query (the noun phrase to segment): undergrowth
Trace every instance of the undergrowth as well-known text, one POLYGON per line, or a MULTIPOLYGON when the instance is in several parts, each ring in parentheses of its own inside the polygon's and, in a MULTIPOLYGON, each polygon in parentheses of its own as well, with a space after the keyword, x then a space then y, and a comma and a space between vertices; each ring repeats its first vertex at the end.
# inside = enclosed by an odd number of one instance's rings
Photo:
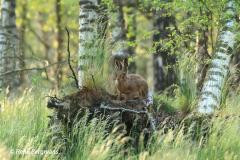
MULTIPOLYGON (((238 94, 227 98, 225 104, 227 106, 217 113, 219 115, 213 119, 212 126, 210 130, 208 141, 196 140, 191 139, 189 133, 184 133, 184 129, 179 129, 178 132, 171 130, 164 135, 162 130, 156 132, 150 137, 149 141, 144 148, 143 139, 140 135, 139 144, 137 148, 129 144, 133 141, 133 137, 126 136, 126 132, 123 126, 116 126, 110 134, 106 133, 107 121, 95 118, 88 124, 85 115, 76 125, 72 132, 68 137, 68 148, 65 153, 53 152, 58 150, 59 145, 53 145, 49 139, 51 133, 48 127, 48 117, 51 113, 46 106, 46 94, 43 92, 35 92, 29 89, 23 96, 14 101, 1 97, 0 128, 0 159, 58 159, 74 159, 78 160, 93 159, 138 159, 142 160, 149 159, 190 159, 188 160, 198 159, 202 160, 209 159, 240 159, 239 123, 240 105, 240 95, 238 94), (25 150, 39 151, 38 154, 20 154, 25 150), (48 151, 51 153, 45 154, 40 151, 48 151), (227 114, 230 117, 226 118, 227 114)), ((176 94, 176 98, 178 98, 183 95, 176 94)))

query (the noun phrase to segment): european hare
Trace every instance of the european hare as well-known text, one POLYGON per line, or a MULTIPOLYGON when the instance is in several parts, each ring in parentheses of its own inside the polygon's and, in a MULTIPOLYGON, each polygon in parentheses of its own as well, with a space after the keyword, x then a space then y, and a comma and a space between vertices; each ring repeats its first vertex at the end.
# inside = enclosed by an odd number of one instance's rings
POLYGON ((119 99, 129 100, 138 99, 147 99, 148 93, 148 85, 145 79, 141 76, 137 74, 128 74, 127 71, 126 66, 127 68, 127 62, 125 59, 124 63, 118 63, 117 66, 118 69, 116 75, 116 82, 115 80, 116 87, 118 91, 118 95, 119 99))

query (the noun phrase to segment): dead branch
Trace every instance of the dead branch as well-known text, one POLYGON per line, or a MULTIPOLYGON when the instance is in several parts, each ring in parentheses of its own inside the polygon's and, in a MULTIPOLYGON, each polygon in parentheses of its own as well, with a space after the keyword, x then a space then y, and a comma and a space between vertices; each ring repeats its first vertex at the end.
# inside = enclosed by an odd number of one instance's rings
POLYGON ((101 109, 105 109, 113 111, 129 112, 131 113, 140 114, 147 114, 147 111, 141 110, 137 110, 129 109, 121 107, 112 107, 107 105, 101 104, 100 107, 101 109))
POLYGON ((131 109, 120 107, 114 107, 101 103, 100 108, 102 109, 111 110, 109 111, 114 111, 127 112, 137 114, 146 114, 148 118, 150 125, 151 129, 154 131, 156 131, 156 121, 153 117, 151 113, 148 112, 146 107, 144 107, 144 110, 139 110, 131 109))
POLYGON ((51 109, 56 108, 56 109, 61 108, 63 108, 64 107, 63 102, 63 100, 56 97, 57 96, 52 97, 50 96, 46 96, 49 97, 49 101, 48 102, 47 107, 51 109))
POLYGON ((30 71, 35 70, 39 71, 44 70, 55 65, 62 64, 66 63, 66 61, 60 61, 62 62, 58 62, 47 65, 49 66, 42 67, 38 67, 28 68, 22 69, 18 69, 11 71, 10 71, 0 74, 0 78, 1 77, 11 74, 20 72, 25 71, 30 71))
POLYGON ((95 76, 91 75, 94 86, 96 90, 97 90, 97 89, 94 77, 95 76))
POLYGON ((75 73, 71 64, 71 59, 70 61, 71 56, 70 47, 70 35, 67 27, 65 27, 67 33, 68 39, 67 44, 68 58, 68 64, 71 71, 74 79, 75 81, 75 83, 78 89, 80 88, 77 77, 75 73))

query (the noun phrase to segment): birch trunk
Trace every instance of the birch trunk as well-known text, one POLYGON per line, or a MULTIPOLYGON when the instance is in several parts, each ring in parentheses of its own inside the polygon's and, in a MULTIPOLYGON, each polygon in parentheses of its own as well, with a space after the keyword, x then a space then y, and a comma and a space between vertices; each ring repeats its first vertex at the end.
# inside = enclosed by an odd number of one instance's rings
MULTIPOLYGON (((1 75, 4 71, 4 53, 7 43, 4 32, 3 31, 1 20, 0 18, 0 73, 1 75)), ((0 92, 1 94, 1 89, 2 91, 4 80, 3 82, 4 78, 5 77, 0 76, 0 92)))
POLYGON ((79 59, 78 68, 78 77, 79 87, 82 87, 84 84, 85 76, 85 72, 88 66, 93 62, 94 56, 96 54, 98 45, 97 46, 98 37, 99 39, 98 29, 99 9, 100 5, 100 1, 98 0, 80 0, 79 4, 80 4, 79 26, 80 27, 79 36, 79 54, 78 61, 79 59))
POLYGON ((229 1, 227 5, 226 12, 229 16, 228 15, 229 20, 225 21, 225 24, 218 38, 217 47, 215 51, 215 56, 212 61, 209 69, 207 73, 205 81, 201 92, 200 99, 198 105, 197 112, 204 114, 209 114, 213 113, 215 109, 219 107, 221 102, 222 90, 224 86, 228 71, 229 71, 230 57, 231 59, 232 50, 235 43, 235 34, 233 31, 234 24, 235 20, 234 15, 233 5, 232 1, 229 1))
MULTIPOLYGON (((3 69, 3 72, 12 71, 20 68, 20 61, 22 57, 19 53, 19 41, 17 33, 16 24, 15 20, 16 22, 15 8, 16 4, 15 0, 10 0, 12 1, 6 0, 2 0, 1 7, 1 20, 2 26, 1 37, 0 52, 2 56, 3 69)), ((15 74, 11 74, 8 76, 3 77, 2 84, 5 88, 9 86, 11 90, 12 89, 19 86, 20 84, 20 77, 19 73, 13 73, 15 74)))

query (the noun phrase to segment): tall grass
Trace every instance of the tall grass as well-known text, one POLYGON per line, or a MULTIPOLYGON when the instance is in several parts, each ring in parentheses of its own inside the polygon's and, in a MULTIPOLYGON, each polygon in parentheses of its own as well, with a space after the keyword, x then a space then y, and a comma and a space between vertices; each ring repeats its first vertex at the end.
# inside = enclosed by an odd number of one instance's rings
MULTIPOLYGON (((218 113, 219 117, 214 117, 208 141, 204 143, 200 140, 196 141, 191 140, 189 133, 185 134, 181 128, 177 133, 174 131, 170 131, 166 134, 162 134, 161 130, 153 134, 145 148, 141 145, 137 148, 127 144, 132 138, 125 136, 124 126, 117 126, 109 135, 105 129, 108 125, 107 121, 95 118, 87 126, 87 116, 83 117, 76 125, 72 132, 68 137, 68 148, 65 153, 53 154, 16 154, 17 149, 25 150, 29 149, 42 150, 48 150, 52 151, 58 149, 57 146, 53 146, 49 140, 50 131, 48 127, 48 120, 47 116, 52 113, 46 107, 46 100, 44 92, 41 93, 32 91, 28 91, 21 97, 14 101, 10 101, 2 97, 1 102, 2 110, 0 114, 0 159, 29 159, 71 159, 75 160, 96 159, 137 159, 141 160, 154 159, 165 159, 169 160, 174 159, 187 159, 191 160, 196 159, 202 160, 209 159, 223 160, 234 159, 240 159, 240 145, 239 132, 240 118, 236 116, 240 113, 240 95, 231 96, 226 99, 226 107, 218 113), (227 119, 223 117, 230 114, 234 115, 227 119)), ((140 137, 141 144, 143 140, 140 137)))

